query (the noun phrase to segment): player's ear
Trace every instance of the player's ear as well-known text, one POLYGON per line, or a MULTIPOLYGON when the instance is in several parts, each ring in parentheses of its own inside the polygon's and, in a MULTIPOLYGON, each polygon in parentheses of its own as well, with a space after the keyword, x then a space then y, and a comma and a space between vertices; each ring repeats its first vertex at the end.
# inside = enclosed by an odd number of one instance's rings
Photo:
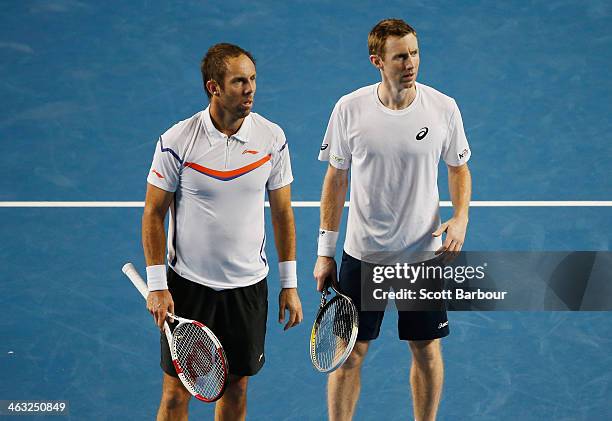
POLYGON ((377 55, 370 55, 369 57, 370 61, 377 69, 381 69, 382 67, 382 59, 377 55))
POLYGON ((219 87, 216 81, 212 80, 208 80, 205 85, 206 89, 210 94, 214 96, 219 94, 219 87))

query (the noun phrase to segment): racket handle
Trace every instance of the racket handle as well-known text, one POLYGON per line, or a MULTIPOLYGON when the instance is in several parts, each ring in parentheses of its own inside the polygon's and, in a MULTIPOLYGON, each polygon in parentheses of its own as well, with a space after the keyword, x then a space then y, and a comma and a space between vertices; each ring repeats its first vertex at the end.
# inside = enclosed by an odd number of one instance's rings
POLYGON ((128 262, 122 268, 123 273, 128 277, 133 284, 138 290, 146 301, 148 294, 148 289, 146 283, 140 275, 135 267, 132 263, 128 262))

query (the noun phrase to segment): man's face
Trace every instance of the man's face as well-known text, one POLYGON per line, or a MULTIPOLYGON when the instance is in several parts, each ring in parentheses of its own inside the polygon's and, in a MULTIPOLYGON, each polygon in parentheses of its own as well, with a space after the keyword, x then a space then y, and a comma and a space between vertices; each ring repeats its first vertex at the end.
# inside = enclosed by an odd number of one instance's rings
POLYGON ((245 55, 241 55, 237 57, 229 58, 226 63, 227 68, 222 86, 217 86, 219 93, 216 97, 221 107, 237 118, 245 118, 250 112, 253 105, 254 96, 256 89, 256 71, 254 63, 245 55))
POLYGON ((409 34, 403 37, 390 37, 386 39, 384 56, 379 61, 383 76, 399 89, 408 89, 415 86, 419 65, 419 54, 417 38, 413 34, 409 34))

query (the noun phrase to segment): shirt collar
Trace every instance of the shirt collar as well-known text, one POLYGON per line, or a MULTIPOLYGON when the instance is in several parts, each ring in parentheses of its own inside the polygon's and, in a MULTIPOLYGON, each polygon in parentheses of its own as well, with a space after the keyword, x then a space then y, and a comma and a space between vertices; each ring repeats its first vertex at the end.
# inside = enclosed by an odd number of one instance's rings
MULTIPOLYGON (((225 141, 228 138, 216 128, 213 123, 210 114, 210 105, 203 111, 202 118, 209 142, 212 146, 215 140, 225 141)), ((235 139, 243 143, 247 143, 248 141, 252 123, 252 118, 250 114, 245 117, 239 130, 233 135, 229 137, 235 139)))

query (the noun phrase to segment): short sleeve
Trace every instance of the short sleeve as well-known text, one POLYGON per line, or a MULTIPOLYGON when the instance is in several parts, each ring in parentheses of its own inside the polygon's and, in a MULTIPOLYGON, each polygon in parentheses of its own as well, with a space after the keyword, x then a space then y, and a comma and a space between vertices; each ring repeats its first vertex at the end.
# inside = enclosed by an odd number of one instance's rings
POLYGON ((178 186, 182 161, 177 152, 167 145, 164 145, 163 136, 160 136, 156 146, 152 164, 147 178, 147 182, 168 192, 175 192, 178 186))
POLYGON ((268 190, 275 190, 290 184, 293 180, 288 144, 284 133, 281 129, 276 142, 275 143, 272 153, 271 163, 272 167, 266 186, 268 190))
POLYGON ((451 166, 460 166, 466 163, 471 158, 471 153, 465 133, 462 120, 461 114, 456 103, 453 100, 454 109, 449 122, 448 135, 444 142, 442 150, 442 156, 445 162, 451 166))
POLYGON ((336 104, 330 118, 318 158, 321 161, 329 161, 330 165, 342 170, 350 169, 351 154, 346 133, 346 127, 342 117, 339 104, 336 104))

